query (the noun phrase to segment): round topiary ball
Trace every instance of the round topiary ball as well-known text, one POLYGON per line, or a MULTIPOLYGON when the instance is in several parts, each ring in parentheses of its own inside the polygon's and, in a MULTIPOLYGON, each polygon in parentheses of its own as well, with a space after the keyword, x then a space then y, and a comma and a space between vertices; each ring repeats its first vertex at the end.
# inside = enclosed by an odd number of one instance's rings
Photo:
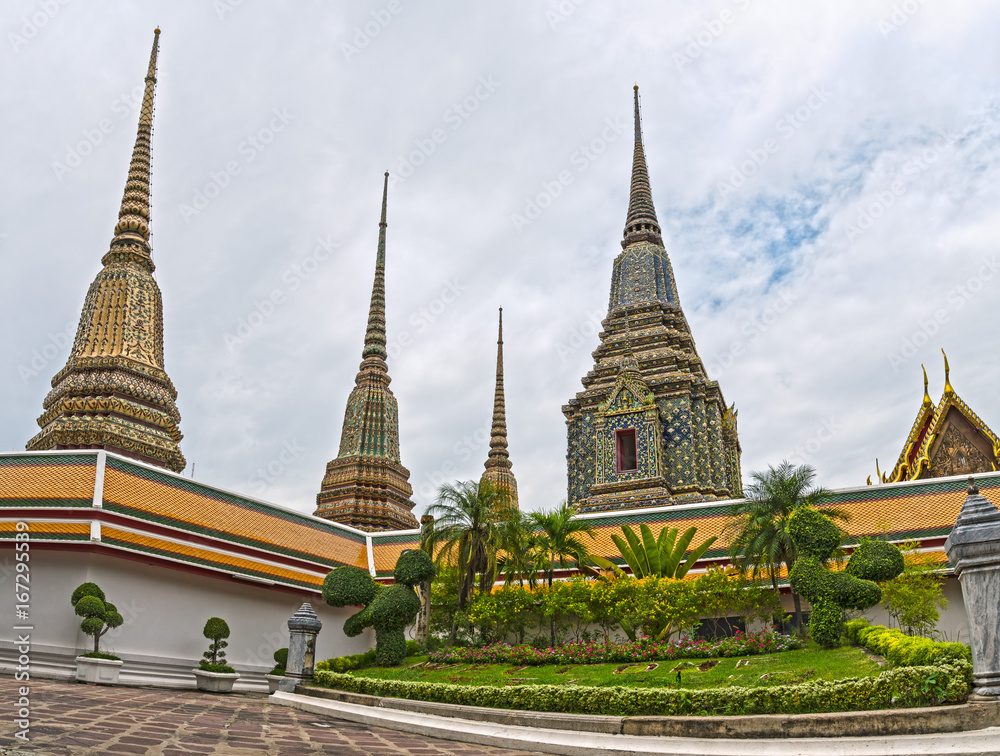
POLYGON ((96 583, 90 582, 86 582, 75 589, 71 596, 71 604, 75 607, 80 599, 86 596, 90 596, 97 597, 103 603, 106 599, 105 594, 96 583))
POLYGON ((204 627, 203 632, 204 637, 214 640, 224 639, 230 637, 230 629, 225 620, 217 617, 213 617, 208 619, 204 627))

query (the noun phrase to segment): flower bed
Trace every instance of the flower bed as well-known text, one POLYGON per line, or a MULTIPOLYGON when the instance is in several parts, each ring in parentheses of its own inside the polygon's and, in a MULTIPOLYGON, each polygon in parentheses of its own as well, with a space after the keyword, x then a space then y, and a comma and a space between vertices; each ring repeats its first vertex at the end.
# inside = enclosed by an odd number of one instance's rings
POLYGON ((667 642, 644 639, 635 642, 569 643, 553 648, 537 649, 530 646, 497 644, 479 648, 449 648, 429 654, 429 661, 436 663, 507 664, 537 666, 556 664, 632 663, 671 660, 679 658, 700 658, 742 656, 771 653, 800 648, 800 639, 766 630, 754 633, 737 633, 732 637, 712 641, 689 639, 667 642))

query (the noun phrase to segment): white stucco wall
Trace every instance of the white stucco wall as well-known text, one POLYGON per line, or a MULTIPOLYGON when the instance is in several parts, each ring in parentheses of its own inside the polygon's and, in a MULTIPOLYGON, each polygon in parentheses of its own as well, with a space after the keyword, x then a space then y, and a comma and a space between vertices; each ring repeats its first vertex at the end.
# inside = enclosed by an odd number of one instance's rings
MULTIPOLYGON (((937 639, 969 643, 969 629, 959 580, 954 577, 947 577, 944 582, 943 593, 948 602, 947 608, 942 611, 936 630, 940 635, 937 639)), ((879 604, 861 615, 873 625, 883 625, 887 627, 897 627, 895 622, 879 604)), ((795 613, 791 594, 783 594, 781 598, 783 608, 790 613, 795 613)), ((801 602, 804 611, 808 611, 811 605, 803 598, 801 602)))
POLYGON ((38 548, 30 550, 30 619, 26 624, 15 620, 14 550, 12 545, 0 549, 0 670, 10 672, 15 636, 14 625, 30 624, 32 653, 42 675, 62 676, 60 658, 68 665, 77 654, 92 650, 92 639, 80 630, 80 618, 74 615, 69 596, 78 585, 88 581, 97 583, 126 620, 124 624, 101 638, 101 650, 115 653, 126 662, 121 670, 148 668, 154 675, 157 667, 177 684, 178 672, 196 666, 210 642, 201 635, 205 620, 214 615, 226 620, 231 630, 227 651, 227 662, 253 680, 273 666, 272 652, 288 645, 287 619, 307 600, 324 624, 317 640, 316 660, 365 651, 375 642, 372 630, 348 639, 341 628, 354 609, 328 607, 318 595, 295 594, 252 582, 231 581, 99 553, 81 553, 38 548))

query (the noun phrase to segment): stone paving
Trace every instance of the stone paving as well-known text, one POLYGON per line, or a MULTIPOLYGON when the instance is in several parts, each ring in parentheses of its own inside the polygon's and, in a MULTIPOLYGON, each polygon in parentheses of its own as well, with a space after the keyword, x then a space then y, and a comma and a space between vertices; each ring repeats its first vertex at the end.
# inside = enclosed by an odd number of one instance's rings
POLYGON ((10 677, 0 678, 0 755, 13 756, 20 753, 68 756, 91 754, 146 754, 153 756, 199 754, 303 756, 307 754, 327 754, 396 756, 528 756, 528 752, 473 745, 418 736, 387 729, 350 723, 269 704, 265 694, 208 694, 195 691, 89 685, 36 679, 30 682, 30 742, 16 738, 15 716, 19 684, 10 677))

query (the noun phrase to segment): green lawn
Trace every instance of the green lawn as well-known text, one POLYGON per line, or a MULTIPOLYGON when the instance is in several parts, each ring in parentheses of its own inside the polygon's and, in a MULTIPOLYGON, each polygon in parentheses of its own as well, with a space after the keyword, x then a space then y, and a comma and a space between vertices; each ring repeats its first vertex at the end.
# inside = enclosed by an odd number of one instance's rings
POLYGON ((410 656, 396 668, 371 668, 353 671, 352 675, 383 679, 493 686, 541 684, 554 685, 657 687, 678 687, 676 667, 690 664, 697 668, 681 669, 682 687, 690 689, 728 686, 753 687, 781 685, 811 680, 834 680, 852 677, 867 677, 878 673, 879 667, 857 648, 849 647, 826 651, 811 643, 807 648, 761 656, 684 660, 657 662, 655 669, 646 671, 647 664, 622 665, 614 664, 520 667, 509 665, 428 665, 426 656, 410 656), (712 667, 703 671, 697 669, 699 665, 712 667))

